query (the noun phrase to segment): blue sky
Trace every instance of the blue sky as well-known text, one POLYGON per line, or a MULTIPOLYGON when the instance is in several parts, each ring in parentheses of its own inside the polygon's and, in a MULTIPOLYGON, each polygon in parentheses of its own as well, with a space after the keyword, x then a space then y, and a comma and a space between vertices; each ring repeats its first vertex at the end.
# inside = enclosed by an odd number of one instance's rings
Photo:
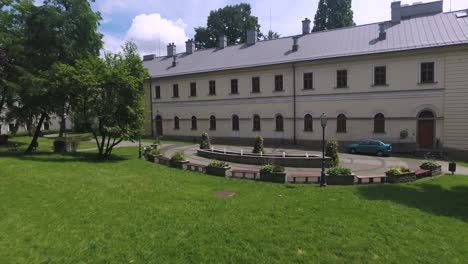
MULTIPOLYGON (((152 53, 164 56, 167 43, 175 42, 179 51, 184 50, 184 42, 189 38, 193 37, 195 27, 206 25, 206 20, 210 10, 217 9, 229 4, 236 4, 242 2, 250 3, 253 9, 252 13, 259 18, 262 32, 267 32, 270 28, 284 36, 301 33, 301 20, 307 17, 313 20, 319 0, 257 0, 253 1, 249 0, 240 1, 234 0, 212 0, 208 1, 196 0, 174 0, 170 1, 154 0, 98 0, 93 5, 94 10, 101 12, 103 19, 101 23, 101 30, 104 34, 105 47, 107 51, 116 52, 125 40, 132 40, 136 42, 142 55, 152 53)), ((393 0, 353 0, 352 6, 355 21, 358 25, 383 21, 390 19, 390 5, 393 0)), ((452 10, 468 9, 468 0, 451 0, 452 10)), ((444 0, 444 11, 450 11, 450 0, 444 0)), ((414 0, 403 0, 401 4, 413 4, 414 0)))

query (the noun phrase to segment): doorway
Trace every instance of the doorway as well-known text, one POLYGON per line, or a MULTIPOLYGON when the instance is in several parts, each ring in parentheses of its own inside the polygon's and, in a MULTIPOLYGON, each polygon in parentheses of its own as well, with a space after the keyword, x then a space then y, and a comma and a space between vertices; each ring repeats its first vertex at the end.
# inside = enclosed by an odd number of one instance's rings
POLYGON ((163 126, 162 117, 159 115, 157 115, 155 119, 156 133, 157 138, 159 136, 163 136, 163 126))
POLYGON ((435 116, 433 112, 428 110, 425 110, 420 113, 418 117, 418 128, 417 139, 418 147, 424 149, 433 149, 434 145, 435 133, 435 116))

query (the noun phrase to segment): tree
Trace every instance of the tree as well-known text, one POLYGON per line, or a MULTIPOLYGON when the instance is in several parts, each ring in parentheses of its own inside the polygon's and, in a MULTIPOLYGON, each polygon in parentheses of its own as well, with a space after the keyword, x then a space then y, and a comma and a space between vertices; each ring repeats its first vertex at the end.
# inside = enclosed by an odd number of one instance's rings
POLYGON ((246 35, 247 30, 253 29, 257 30, 258 38, 262 36, 258 22, 258 18, 251 15, 251 8, 250 4, 242 3, 234 6, 229 5, 223 8, 210 12, 207 21, 207 27, 201 27, 195 28, 195 40, 197 48, 212 48, 217 46, 219 35, 223 34, 227 37, 228 45, 232 45, 241 43, 245 43, 247 38, 246 35))
POLYGON ((318 9, 314 21, 314 26, 313 30, 314 32, 346 27, 355 25, 353 18, 353 12, 351 9, 351 4, 352 0, 320 0, 318 5, 318 9))
POLYGON ((123 48, 123 53, 115 54, 106 54, 103 60, 92 57, 87 60, 82 60, 77 63, 75 77, 78 89, 76 98, 72 103, 73 108, 74 120, 81 123, 80 126, 86 127, 92 132, 99 150, 99 155, 104 158, 109 158, 114 147, 124 140, 135 140, 140 137, 144 119, 144 91, 143 87, 144 81, 148 74, 138 53, 136 45, 128 41, 123 48))
POLYGON ((270 29, 266 35, 263 35, 263 39, 266 40, 271 40, 276 39, 281 37, 281 35, 276 32, 275 32, 271 30, 270 29))

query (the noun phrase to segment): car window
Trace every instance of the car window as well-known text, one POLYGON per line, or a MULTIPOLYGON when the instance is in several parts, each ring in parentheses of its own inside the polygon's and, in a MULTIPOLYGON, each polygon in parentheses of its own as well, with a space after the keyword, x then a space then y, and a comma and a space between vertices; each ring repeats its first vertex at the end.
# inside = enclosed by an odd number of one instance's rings
POLYGON ((359 145, 367 145, 368 143, 368 141, 363 141, 365 140, 361 141, 360 140, 359 145))
POLYGON ((370 141, 369 144, 374 146, 378 146, 380 144, 376 141, 370 141))

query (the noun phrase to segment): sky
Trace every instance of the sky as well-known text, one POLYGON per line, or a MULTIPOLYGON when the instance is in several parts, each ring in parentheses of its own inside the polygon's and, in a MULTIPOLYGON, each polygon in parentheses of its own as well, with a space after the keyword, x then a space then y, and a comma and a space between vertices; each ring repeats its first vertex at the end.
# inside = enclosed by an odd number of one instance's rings
MULTIPOLYGON (((237 4, 242 2, 251 4, 253 15, 258 17, 262 32, 267 32, 270 28, 283 36, 288 36, 301 33, 302 27, 301 21, 307 17, 313 21, 317 8, 319 0, 245 0, 241 1, 235 0, 174 0, 170 1, 156 0, 97 0, 93 5, 93 9, 100 12, 102 16, 100 30, 104 35, 104 49, 109 52, 118 52, 123 43, 127 40, 135 41, 139 49, 139 53, 143 55, 148 54, 165 55, 167 43, 175 42, 178 52, 183 52, 185 48, 185 40, 194 37, 194 27, 206 26, 207 17, 210 11, 229 5, 237 4)), ((352 0, 352 8, 354 15, 354 21, 359 25, 390 20, 391 12, 390 5, 393 0, 352 0)), ((468 9, 468 0, 444 0, 444 11, 468 9)), ((410 4, 421 0, 401 0, 402 4, 410 4)))

